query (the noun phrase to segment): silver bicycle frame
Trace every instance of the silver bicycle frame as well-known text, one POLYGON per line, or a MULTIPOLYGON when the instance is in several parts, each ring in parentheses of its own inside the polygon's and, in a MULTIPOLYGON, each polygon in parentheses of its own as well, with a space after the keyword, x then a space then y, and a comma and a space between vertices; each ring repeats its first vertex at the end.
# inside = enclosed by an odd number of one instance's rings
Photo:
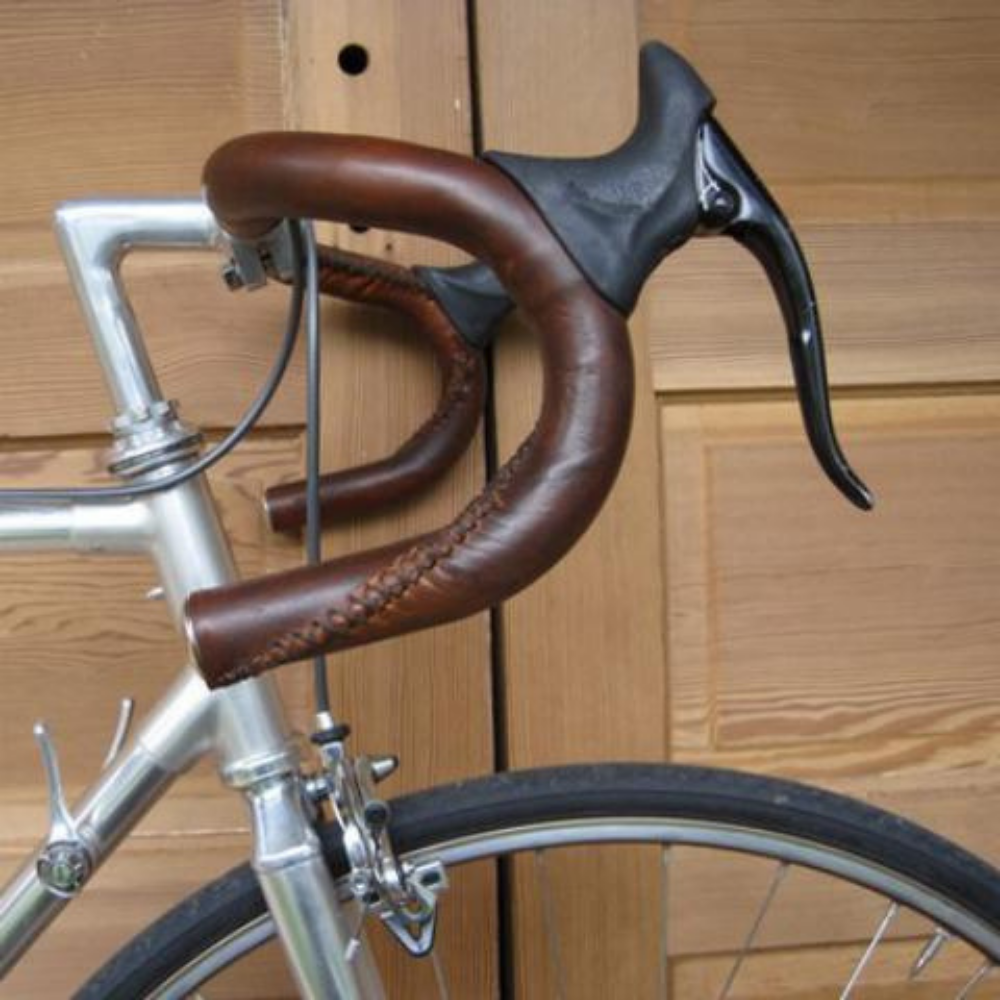
MULTIPOLYGON (((66 819, 97 868, 181 773, 210 751, 215 753, 223 781, 242 792, 248 803, 253 841, 253 863, 302 996, 312 999, 382 997, 378 976, 364 949, 351 948, 353 959, 346 959, 351 933, 346 908, 339 903, 301 786, 298 755, 275 688, 268 677, 211 692, 190 664, 138 728, 126 750, 118 755, 66 819)), ((200 199, 82 200, 61 205, 54 218, 60 244, 118 415, 115 426, 121 436, 145 426, 164 401, 121 281, 120 264, 126 252, 139 247, 224 247, 225 241, 208 209, 200 199)), ((120 501, 5 503, 0 496, 0 549, 147 553, 157 566, 169 613, 183 634, 183 605, 190 592, 234 581, 237 575, 230 548, 203 475, 166 490, 120 501)), ((39 865, 50 842, 45 840, 0 895, 0 977, 12 967, 75 894, 56 892, 40 875, 39 865)))

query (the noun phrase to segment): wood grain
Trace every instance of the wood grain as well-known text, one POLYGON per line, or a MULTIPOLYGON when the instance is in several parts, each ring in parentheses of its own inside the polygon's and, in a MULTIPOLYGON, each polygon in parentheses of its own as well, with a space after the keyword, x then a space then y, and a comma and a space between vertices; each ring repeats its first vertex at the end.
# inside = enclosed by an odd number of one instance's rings
MULTIPOLYGON (((631 6, 588 0, 475 5, 483 139, 492 147, 569 154, 603 150, 626 134, 633 120, 636 38, 659 36, 691 56, 720 99, 720 116, 791 214, 815 269, 836 385, 852 391, 835 405, 845 446, 880 495, 881 509, 866 521, 843 505, 818 475, 801 439, 777 312, 757 266, 734 245, 711 240, 688 247, 658 270, 633 323, 640 383, 633 448, 610 506, 566 564, 504 609, 496 643, 505 757, 514 765, 613 755, 724 764, 809 778, 915 817, 993 859, 1000 858, 996 696, 995 521, 998 348, 995 334, 1000 134, 987 113, 1000 96, 1000 16, 990 0, 846 0, 646 0, 631 6)), ((4 190, 0 194, 0 481, 21 484, 97 480, 108 404, 46 223, 55 201, 85 193, 195 191, 203 155, 231 133, 287 125, 387 134, 468 152, 473 128, 464 2, 333 0, 148 0, 43 0, 0 7, 4 190), (369 70, 347 77, 335 57, 348 42, 368 49, 369 70)), ((153 700, 184 653, 160 606, 142 600, 153 574, 143 560, 6 556, 0 586, 0 754, 8 767, 1 787, 0 878, 43 827, 40 772, 28 725, 38 715, 53 721, 74 793, 93 777, 120 693, 153 700)), ((357 747, 401 752, 405 768, 390 793, 493 767, 489 628, 485 616, 335 660, 336 704, 355 726, 357 747)), ((61 998, 100 960, 167 904, 247 853, 243 807, 205 767, 186 777, 0 993, 0 997, 61 998)), ((168 394, 181 396, 188 418, 220 429, 230 424, 266 371, 284 312, 281 291, 228 297, 208 256, 183 255, 129 262, 129 286, 168 394)), ((437 372, 392 318, 331 306, 325 375, 326 465, 343 466, 390 452, 434 405, 437 372)), ((566 946, 594 959, 573 967, 573 997, 652 994, 659 884, 653 851, 618 862, 584 851, 553 866, 556 909, 568 918, 566 946)), ((738 995, 804 999, 830 993, 856 958, 873 911, 804 879, 790 886, 738 995)), ((670 996, 699 998, 717 993, 743 929, 738 901, 759 895, 761 876, 736 861, 710 870, 696 859, 673 882, 670 996)), ((213 482, 245 574, 281 568, 299 560, 296 545, 266 537, 258 516, 262 486, 300 468, 301 369, 266 417, 270 428, 220 468, 213 482)), ((443 956, 457 997, 493 996, 497 988, 496 877, 491 868, 460 874, 444 908, 443 956)), ((328 552, 355 549, 434 526, 459 509, 485 476, 480 440, 452 476, 411 507, 330 533, 328 552)), ((497 431, 503 458, 535 417, 538 389, 532 336, 515 322, 507 326, 497 356, 497 431)), ((530 861, 515 873, 516 977, 526 995, 545 995, 553 981, 530 861)), ((327 230, 339 244, 404 262, 457 260, 452 252, 409 237, 327 230)), ((218 986, 219 997, 292 996, 273 952, 218 986)), ((908 922, 873 967, 867 992, 889 1000, 922 932, 908 922)), ((907 997, 956 994, 969 956, 952 950, 907 997)), ((286 669, 280 683, 296 722, 309 723, 309 666, 286 669)), ((397 994, 423 997, 434 990, 428 965, 388 971, 397 994)))
POLYGON ((1000 408, 992 396, 849 401, 836 407, 845 449, 877 492, 876 513, 865 517, 848 508, 812 464, 793 403, 667 405, 663 410, 672 704, 672 737, 678 755, 704 759, 705 755, 812 777, 939 766, 988 766, 995 754, 997 725, 995 651, 999 636, 993 598, 1000 566, 995 560, 993 498, 1000 489, 1000 467, 993 441, 1000 408))
MULTIPOLYGON (((376 5, 347 3, 301 3, 291 10, 292 63, 304 74, 295 87, 298 121, 331 131, 365 131, 421 140, 460 150, 467 145, 468 123, 454 114, 456 100, 468 109, 463 5, 384 2, 376 5), (370 54, 370 68, 359 77, 345 76, 327 56, 349 43, 362 44, 370 54), (437 48, 417 41, 437 38, 437 48)), ((431 779, 482 771, 490 762, 488 665, 485 655, 485 616, 337 658, 335 671, 342 704, 363 743, 373 734, 402 750, 408 784, 428 784, 431 779), (433 722, 442 715, 454 720, 445 730, 433 722)), ((354 464, 389 453, 434 409, 439 381, 432 358, 407 338, 396 316, 332 303, 324 315, 330 333, 324 358, 324 411, 331 431, 324 436, 324 463, 329 469, 354 464)), ((377 544, 437 525, 458 512, 483 479, 481 445, 472 447, 451 475, 421 501, 360 524, 345 525, 329 534, 330 554, 377 544)), ((382 256, 425 259, 408 237, 364 233, 357 242, 382 256)))
MULTIPOLYGON (((0 322, 5 330, 5 365, 0 377, 0 478, 16 485, 98 481, 108 404, 46 223, 55 201, 92 192, 146 193, 195 191, 204 155, 231 134, 293 122, 398 135, 459 149, 468 147, 469 111, 463 4, 402 4, 235 2, 127 5, 117 0, 92 0, 72 7, 62 3, 14 4, 0 12, 8 140, 2 156, 9 183, 0 201, 0 322), (372 61, 367 74, 349 78, 336 67, 337 52, 348 41, 366 46, 372 61)), ((115 699, 127 691, 148 706, 184 654, 160 607, 142 599, 154 576, 143 560, 120 558, 98 571, 91 560, 12 556, 0 585, 0 649, 5 697, 0 706, 0 744, 11 775, 3 788, 5 858, 24 851, 44 825, 39 770, 28 726, 44 714, 59 734, 71 795, 92 778, 108 735, 115 699), (81 712, 81 691, 101 692, 107 712, 96 701, 81 712)), ((491 760, 486 622, 482 619, 337 664, 338 705, 355 723, 357 746, 402 752, 405 762, 401 784, 423 784, 488 768, 491 760)), ((181 397, 187 418, 220 429, 231 424, 267 371, 284 316, 286 294, 279 290, 236 296, 225 294, 209 255, 140 256, 127 264, 127 285, 167 392, 181 397)), ((227 858, 246 851, 240 803, 204 768, 195 773, 198 795, 168 799, 146 827, 161 878, 149 880, 138 862, 125 864, 120 882, 100 884, 20 971, 9 996, 63 997, 82 971, 205 876, 216 844, 225 841, 227 858), (109 931, 96 937, 83 928, 105 922, 109 931), (59 972, 43 971, 61 951, 59 972)), ((390 320, 334 311, 327 370, 328 463, 360 462, 390 451, 431 410, 437 391, 437 370, 390 320)), ((229 459, 214 480, 240 564, 247 575, 287 567, 300 559, 295 544, 265 538, 259 512, 263 486, 297 475, 301 462, 302 377, 297 367, 267 416, 273 429, 229 459)), ((360 545, 447 518, 481 479, 481 460, 473 450, 456 476, 410 512, 337 534, 335 545, 360 545)), ((486 993, 494 970, 490 873, 477 881, 491 911, 475 921, 466 917, 458 890, 448 920, 476 929, 485 960, 461 960, 473 936, 456 936, 455 982, 486 993)), ((380 256, 447 259, 439 250, 381 234, 339 236, 380 256)), ((285 670, 280 684, 298 725, 309 723, 308 667, 285 670)), ((234 995, 283 991, 259 966, 234 995)))
MULTIPOLYGON (((710 0, 698 3, 645 0, 640 4, 642 37, 663 39, 690 57, 718 97, 718 114, 791 217, 813 267, 827 334, 833 380, 845 386, 997 381, 1000 353, 992 319, 1000 304, 990 265, 997 252, 1000 182, 992 165, 1000 133, 983 111, 1000 92, 1000 16, 989 0, 931 0, 873 5, 857 0, 832 5, 814 0, 710 0)), ((685 248, 658 271, 649 292, 656 386, 662 392, 788 385, 790 378, 777 306, 756 263, 730 241, 710 240, 685 248)))
MULTIPOLYGON (((844 987, 864 950, 863 944, 783 950, 767 950, 753 955, 741 968, 737 995, 743 1000, 769 1000, 779 996, 788 1000, 820 1000, 837 995, 844 987), (809 969, 808 979, 802 976, 803 969, 809 969)), ((961 944, 941 955, 916 982, 908 981, 908 975, 916 956, 929 937, 888 942, 880 946, 857 988, 857 995, 885 1000, 932 1000, 959 995, 981 963, 977 955, 961 944)), ((686 959, 673 964, 670 996, 679 1000, 697 1000, 718 994, 737 956, 739 952, 703 958, 686 959)), ((975 990, 975 995, 990 998, 998 997, 995 984, 987 982, 975 990)))
MULTIPOLYGON (((197 194, 202 162, 217 144, 240 132, 282 125, 280 5, 277 0, 149 2, 137 6, 118 0, 85 0, 76 4, 44 0, 0 4, 0 104, 5 125, 0 167, 5 180, 0 196, 0 337, 4 359, 0 379, 0 432, 4 437, 102 432, 109 419, 108 402, 49 225, 54 206, 66 198, 118 194, 197 194)), ((137 312, 150 333, 150 346, 168 391, 183 394, 191 418, 219 427, 233 422, 248 402, 248 388, 262 381, 280 334, 285 296, 281 292, 229 299, 217 278, 221 258, 153 255, 154 263, 132 268, 137 312)), ((279 423, 298 423, 301 410, 297 374, 268 417, 279 423)))
MULTIPOLYGON (((658 560, 649 557, 659 543, 658 438, 648 362, 645 314, 641 311, 630 324, 637 367, 637 398, 630 451, 610 500, 581 544, 554 571, 505 606, 503 625, 510 761, 521 765, 617 754, 659 758, 663 751, 662 637, 660 619, 661 581, 658 560)), ((490 147, 565 154, 595 145, 602 149, 634 114, 636 59, 635 23, 623 11, 604 4, 558 3, 484 6, 479 17, 484 139, 490 147), (600 73, 587 74, 584 68, 600 62, 600 73), (532 113, 524 114, 524 102, 531 100, 532 113)), ((497 431, 501 459, 509 454, 528 431, 537 414, 540 387, 532 337, 526 329, 512 325, 504 330, 497 347, 497 431)))
MULTIPOLYGON (((137 836, 130 839, 96 876, 85 897, 64 912, 35 949, 0 985, 0 996, 7 1000, 69 997, 103 961, 166 908, 246 856, 246 837, 238 833, 190 831, 183 837, 161 835, 137 836)), ((4 877, 21 861, 26 847, 1 845, 0 850, 0 877, 4 877)), ((188 806, 194 814, 200 804, 188 798, 188 806)))
MULTIPOLYGON (((500 617, 505 757, 511 767, 611 758, 663 758, 666 743, 661 601, 658 446, 643 312, 631 324, 637 364, 637 397, 631 448, 611 498, 588 533, 567 558, 532 587, 505 604, 500 617)), ((477 25, 483 140, 487 147, 541 153, 570 154, 605 148, 629 125, 635 107, 636 25, 630 11, 616 4, 559 2, 479 5, 477 25)), ((640 916, 655 911, 656 885, 626 858, 605 858, 595 864, 583 879, 554 858, 550 875, 563 952, 567 957, 567 997, 653 996, 655 973, 643 959, 656 953, 656 924, 640 916)), ((496 348, 496 422, 499 459, 507 458, 536 419, 540 396, 536 342, 517 320, 505 326, 496 348)), ((544 912, 526 876, 531 861, 518 867, 513 888, 518 995, 557 995, 544 912)))
MULTIPOLYGON (((156 581, 154 565, 143 556, 88 557, 51 553, 5 553, 0 578, 0 685, 5 693, 0 703, 0 754, 7 764, 4 792, 27 785, 42 795, 36 749, 30 734, 31 722, 46 717, 60 736, 66 781, 75 789, 92 780, 111 731, 118 700, 127 695, 136 697, 142 710, 148 709, 186 658, 183 641, 175 633, 162 603, 144 598, 156 581), (82 693, 89 692, 86 711, 79 710, 82 693)), ((212 476, 225 523, 232 532, 237 560, 247 573, 286 568, 300 561, 297 546, 266 533, 258 513, 261 482, 295 473, 299 449, 293 437, 247 442, 234 458, 225 461, 212 476)), ((70 480, 86 483, 99 477, 102 464, 99 450, 0 452, 0 478, 29 478, 40 485, 53 485, 70 480)))
POLYGON ((840 219, 850 210, 852 191, 857 190, 863 203, 894 222, 900 210, 911 218, 935 219, 939 209, 967 218, 996 218, 996 164, 1000 134, 983 110, 1000 100, 1000 13, 990 0, 893 0, 875 5, 859 0, 831 4, 818 0, 641 0, 641 33, 673 44, 694 62, 719 99, 718 113, 760 173, 800 219, 810 219, 813 204, 823 216, 832 208, 840 219), (829 184, 837 184, 840 197, 836 204, 822 193, 829 184))
POLYGON ((69 4, 56 0, 22 0, 0 6, 0 91, 3 95, 5 139, 0 155, 0 170, 5 180, 0 197, 0 257, 7 259, 24 229, 41 230, 54 203, 65 198, 100 193, 133 194, 197 192, 201 165, 213 148, 234 133, 278 126, 282 114, 280 4, 275 0, 182 0, 178 3, 148 2, 138 5, 116 0, 83 0, 69 4))
MULTIPOLYGON (((1000 252, 1000 226, 991 222, 806 225, 798 228, 817 286, 832 383, 836 386, 936 385, 943 382, 994 383, 1000 378, 1000 341, 993 318, 1000 309, 1000 292, 993 278, 994 262, 1000 252)), ((763 272, 750 255, 729 239, 694 241, 660 266, 646 292, 655 384, 659 392, 678 392, 789 387, 792 381, 783 321, 763 272)))
MULTIPOLYGON (((470 104, 464 3, 459 0, 380 0, 376 2, 299 2, 288 9, 293 120, 302 127, 393 136, 460 151, 470 151, 470 104), (347 76, 336 66, 335 55, 347 44, 362 45, 369 54, 369 68, 359 76, 347 76)), ((493 757, 488 622, 485 614, 462 622, 337 656, 330 664, 335 711, 351 723, 353 749, 397 753, 402 762, 394 793, 491 770, 493 757)), ((323 395, 327 432, 322 446, 325 467, 340 468, 389 454, 434 408, 439 389, 434 360, 412 342, 397 316, 329 303, 323 316, 329 335, 323 361, 323 395)), ((457 514, 481 485, 485 472, 480 439, 440 484, 416 502, 358 524, 346 524, 328 533, 325 550, 330 555, 375 545, 438 526, 457 514)), ((489 995, 496 977, 493 869, 482 872, 476 892, 492 904, 469 919, 459 902, 444 904, 456 933, 443 959, 459 995, 489 995)), ((401 263, 456 261, 455 253, 427 241, 373 230, 362 235, 338 226, 327 233, 340 244, 401 263)), ((406 962, 397 946, 381 952, 388 962, 386 976, 401 996, 424 996, 432 983, 425 963, 406 962)))

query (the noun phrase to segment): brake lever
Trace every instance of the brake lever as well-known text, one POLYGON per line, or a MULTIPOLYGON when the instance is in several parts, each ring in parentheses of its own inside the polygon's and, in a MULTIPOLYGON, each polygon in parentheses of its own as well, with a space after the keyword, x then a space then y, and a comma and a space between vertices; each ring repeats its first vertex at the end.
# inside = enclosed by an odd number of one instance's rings
MULTIPOLYGON (((645 281, 660 262, 694 236, 729 236, 747 248, 765 269, 784 318, 794 376, 807 436, 818 461, 836 487, 859 509, 872 509, 873 496, 845 459, 833 427, 823 345, 816 298, 804 254, 777 203, 711 114, 716 101, 704 83, 683 59, 661 43, 647 43, 640 53, 639 119, 631 136, 613 152, 589 158, 553 158, 489 152, 484 157, 509 176, 529 197, 586 277, 624 316, 632 312, 645 281)), ((450 269, 422 268, 417 273, 459 329, 472 342, 483 347, 510 306, 500 282, 483 264, 450 269)))
POLYGON ((831 414, 825 358, 817 300, 805 256, 788 221, 772 196, 719 124, 710 117, 700 129, 697 142, 699 200, 701 204, 701 226, 696 235, 728 235, 749 250, 763 267, 779 304, 787 332, 789 351, 805 429, 815 456, 834 485, 858 508, 869 511, 875 505, 872 493, 851 468, 837 440, 831 414))

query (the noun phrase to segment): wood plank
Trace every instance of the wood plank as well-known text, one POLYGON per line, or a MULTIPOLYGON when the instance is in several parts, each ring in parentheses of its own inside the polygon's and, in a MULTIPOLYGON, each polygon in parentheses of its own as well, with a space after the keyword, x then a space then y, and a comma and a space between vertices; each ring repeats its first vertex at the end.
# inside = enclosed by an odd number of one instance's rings
MULTIPOLYGON (((1000 307, 1000 295, 990 266, 1000 249, 1000 226, 992 223, 962 224, 947 223, 896 225, 806 225, 800 233, 818 292, 832 383, 838 386, 935 385, 946 382, 991 383, 1000 379, 1000 342, 989 319, 1000 307)), ((730 240, 695 241, 660 266, 646 292, 656 388, 661 392, 790 387, 792 380, 783 321, 764 274, 751 256, 730 240)))
MULTIPOLYGON (((631 324, 637 364, 637 398, 631 448, 612 496, 594 525, 564 561, 533 586, 504 605, 500 618, 506 761, 511 767, 622 757, 662 759, 665 745, 665 696, 659 552, 658 441, 643 312, 631 324)), ((483 141, 488 148, 568 155, 607 147, 622 133, 635 112, 636 26, 630 11, 617 4, 560 2, 477 5, 483 141)), ((552 907, 561 919, 560 947, 566 958, 565 996, 653 996, 655 977, 639 958, 656 953, 656 924, 639 916, 654 911, 657 888, 628 858, 612 857, 597 863, 596 852, 589 852, 596 862, 583 878, 567 878, 553 859, 552 907)), ((541 399, 537 343, 517 319, 506 325, 495 350, 496 423, 499 459, 506 459, 532 427, 541 399)), ((513 896, 517 995, 557 995, 545 910, 527 879, 531 859, 518 866, 513 896)))
MULTIPOLYGON (((469 131, 464 6, 460 3, 404 3, 386 0, 373 5, 347 1, 297 4, 290 11, 291 64, 297 69, 295 120, 303 125, 327 130, 392 135, 458 150, 467 148, 469 131), (334 56, 348 43, 363 45, 371 57, 368 69, 358 77, 344 75, 334 56)), ((362 745, 375 733, 383 749, 402 749, 407 785, 488 769, 491 760, 488 663, 485 653, 485 616, 336 658, 339 704, 350 717, 362 745), (443 712, 455 723, 444 729, 432 723, 443 712)), ((431 412, 438 393, 438 378, 431 358, 407 337, 399 319, 379 312, 332 304, 324 315, 343 332, 330 343, 324 358, 324 403, 329 422, 339 430, 324 437, 324 464, 336 469, 388 453, 431 412)), ((471 448, 447 480, 416 503, 361 524, 347 525, 330 533, 328 551, 341 553, 431 528, 458 512, 483 478, 481 446, 471 448)), ((407 237, 373 232, 349 237, 339 229, 336 237, 366 251, 407 261, 423 260, 424 247, 407 237)))
POLYGON ((884 218, 896 218, 897 208, 915 218, 962 217, 995 219, 998 202, 995 171, 1000 133, 984 118, 982 110, 1000 100, 1000 15, 991 0, 893 0, 875 5, 859 0, 831 4, 818 0, 716 0, 691 2, 642 0, 641 33, 676 46, 693 61, 717 95, 720 115, 757 169, 796 213, 808 219, 814 203, 821 217, 862 218, 852 210, 852 189, 860 189, 859 207, 877 205, 884 218), (835 206, 822 190, 829 184, 837 184, 843 201, 835 206))
MULTIPOLYGON (((775 878, 776 862, 747 854, 674 845, 666 859, 658 848, 648 845, 609 847, 580 847, 521 857, 516 860, 516 902, 520 918, 533 921, 537 932, 525 938, 515 958, 519 989, 530 994, 555 995, 562 977, 565 995, 580 998, 662 995, 659 962, 665 937, 672 989, 669 996, 717 997, 775 878), (609 894, 599 876, 608 869, 618 874, 617 891, 609 894), (621 880, 624 861, 634 878, 621 880), (635 892, 637 884, 653 888, 652 893, 635 892)), ((800 866, 788 869, 768 909, 746 967, 741 973, 731 996, 828 997, 838 995, 832 984, 843 985, 889 905, 882 896, 800 866)), ((902 990, 910 966, 936 927, 925 917, 903 907, 896 916, 868 980, 890 990, 902 990)), ((927 980, 942 991, 946 983, 969 976, 981 961, 972 949, 958 943, 934 967, 927 980)))
MULTIPOLYGON (((640 311, 631 324, 637 367, 637 403, 630 451, 609 502, 590 531, 561 565, 504 607, 504 643, 510 759, 514 765, 608 755, 661 757, 663 700, 660 566, 651 556, 659 542, 657 487, 658 443, 648 362, 645 313, 640 311)), ((627 14, 603 4, 558 3, 485 6, 479 13, 484 140, 489 146, 529 152, 571 153, 610 141, 634 113, 635 25, 627 14)), ((541 389, 533 340, 525 328, 511 323, 498 342, 496 395, 499 450, 502 459, 514 450, 536 417, 541 389)))
MULTIPOLYGON (((182 804, 188 808, 188 829, 183 835, 152 832, 148 820, 95 877, 83 896, 61 915, 28 959, 0 985, 0 998, 63 999, 131 937, 184 897, 248 858, 250 844, 246 829, 207 831, 198 828, 197 819, 219 821, 218 810, 207 812, 199 798, 186 793, 186 778, 167 804, 182 804)), ((485 863, 464 867, 453 874, 439 929, 440 960, 447 973, 453 997, 483 997, 492 995, 493 938, 484 934, 473 940, 465 929, 491 923, 495 906, 492 865, 485 863)), ((269 947, 211 981, 210 995, 221 1000, 273 1000, 298 997, 277 944, 269 947)), ((436 990, 431 962, 400 961, 400 948, 374 920, 367 932, 388 971, 389 996, 426 996, 436 990)), ((22 858, 24 845, 0 843, 0 879, 4 879, 22 858)), ((238 799, 230 793, 225 801, 243 809, 238 799)))
POLYGON ((993 500, 1000 488, 1000 467, 992 441, 1000 403, 990 396, 845 401, 837 410, 844 447, 875 490, 880 505, 867 517, 848 507, 812 464, 793 402, 669 405, 663 409, 673 743, 680 757, 703 759, 708 755, 811 777, 989 764, 996 751, 996 619, 992 600, 1000 567, 995 558, 993 500))
MULTIPOLYGON (((102 432, 112 415, 50 227, 52 209, 63 199, 99 194, 197 194, 203 160, 221 141, 240 132, 279 127, 282 121, 280 4, 275 0, 127 4, 119 0, 87 0, 73 4, 46 0, 34 4, 0 5, 0 104, 6 129, 0 164, 5 181, 0 197, 0 336, 5 360, 0 376, 0 435, 29 436, 102 432)), ((260 383, 271 362, 283 319, 285 294, 275 291, 238 299, 228 298, 218 279, 219 259, 154 255, 154 266, 127 267, 136 306, 167 389, 182 396, 191 419, 216 426, 231 424, 247 405, 248 387, 260 383)), ((267 418, 276 423, 299 422, 301 410, 300 381, 296 373, 267 418)))
POLYGON ((518 931, 514 960, 516 996, 571 997, 575 1000, 599 1000, 609 996, 648 997, 659 996, 659 898, 661 853, 656 847, 595 846, 536 852, 514 859, 514 908, 518 931))
POLYGON ((145 194, 197 191, 202 162, 217 145, 237 132, 279 126, 282 117, 280 7, 278 0, 187 0, 134 4, 116 0, 39 0, 28 5, 17 3, 0 6, 0 90, 5 129, 0 168, 5 181, 0 197, 0 257, 20 256, 23 230, 42 230, 55 201, 97 193, 145 194))
MULTIPOLYGON (((272 366, 286 321, 287 291, 274 286, 255 293, 230 294, 218 276, 222 257, 206 254, 147 254, 125 262, 125 284, 165 395, 179 399, 184 418, 204 427, 232 426, 247 407, 272 366)), ((0 334, 5 359, 0 371, 0 440, 23 437, 105 433, 114 413, 82 314, 60 261, 0 268, 0 334)), ((261 424, 301 424, 303 411, 301 363, 296 359, 261 424)))
MULTIPOLYGON (((304 128, 393 136, 459 151, 470 151, 471 119, 464 1, 434 0, 308 0, 288 7, 291 119, 304 128), (361 75, 346 75, 337 66, 336 55, 348 44, 361 45, 369 54, 369 66, 361 75)), ((493 762, 488 620, 483 614, 455 624, 337 656, 330 665, 335 712, 352 724, 352 749, 398 753, 403 764, 391 791, 425 786, 490 770, 493 762)), ((336 326, 339 335, 329 341, 323 361, 324 405, 333 432, 324 435, 324 466, 340 468, 390 453, 435 407, 439 379, 431 358, 415 344, 398 318, 375 311, 329 304, 323 316, 327 326, 336 326)), ((447 477, 423 498, 362 523, 346 524, 328 533, 325 550, 328 555, 375 545, 438 526, 458 513, 484 480, 482 440, 477 441, 447 477)), ((491 995, 496 989, 496 920, 493 868, 481 874, 474 893, 491 904, 474 915, 464 909, 460 893, 443 905, 457 932, 442 957, 457 996, 491 995)), ((456 261, 455 252, 415 238, 376 230, 356 234, 345 227, 324 227, 338 244, 401 263, 456 261)), ((434 986, 427 963, 407 963, 396 946, 380 952, 387 962, 385 976, 400 996, 425 996, 434 986)))
MULTIPOLYGON (((986 151, 1000 136, 981 116, 979 95, 1000 91, 1000 60, 996 56, 1000 17, 986 0, 939 0, 873 5, 854 0, 835 6, 820 2, 717 0, 695 4, 645 0, 640 6, 643 38, 659 37, 689 56, 719 97, 719 114, 792 218, 813 267, 825 320, 834 381, 847 386, 995 381, 999 368, 995 336, 987 319, 996 309, 995 285, 983 263, 995 257, 1000 186, 986 151)), ((778 310, 756 263, 730 242, 713 240, 684 250, 658 271, 649 293, 656 386, 661 391, 787 386, 790 378, 778 310)))
MULTIPOLYGON (((104 479, 99 443, 112 414, 49 225, 52 208, 62 199, 97 194, 197 193, 202 160, 232 133, 282 125, 281 3, 265 0, 127 4, 117 0, 85 0, 78 4, 46 1, 0 8, 0 71, 5 140, 0 157, 6 179, 0 200, 0 325, 5 362, 0 377, 0 479, 6 485, 93 484, 104 479)), ((5 555, 0 583, 0 658, 4 696, 0 704, 0 744, 5 760, 0 865, 4 878, 45 829, 44 790, 30 723, 43 716, 53 724, 71 797, 94 779, 106 746, 118 697, 135 694, 141 713, 150 707, 185 654, 160 605, 142 599, 155 577, 153 567, 137 556, 105 563, 58 555, 5 555)), ((87 972, 167 905, 247 852, 242 805, 205 766, 185 779, 94 883, 83 902, 56 925, 0 990, 4 997, 65 997, 87 972)), ((147 255, 126 262, 125 280, 167 393, 181 397, 186 418, 215 428, 231 425, 270 366, 285 312, 285 293, 276 289, 254 297, 229 297, 218 278, 218 260, 204 254, 147 255)), ((294 475, 300 459, 301 379, 295 369, 265 421, 291 430, 254 440, 212 475, 244 572, 281 568, 299 561, 297 546, 265 537, 258 514, 262 481, 294 475)), ((293 677, 281 684, 300 703, 293 677)))
MULTIPOLYGON (((791 1000, 820 1000, 837 995, 844 987, 865 948, 863 942, 859 944, 805 949, 769 950, 753 955, 741 968, 733 994, 743 1000, 770 1000, 775 997, 791 1000)), ((857 988, 856 995, 878 1000, 938 1000, 959 995, 981 963, 981 958, 965 945, 957 944, 953 950, 946 949, 916 982, 909 980, 909 971, 925 940, 887 942, 879 947, 857 988)), ((736 958, 736 953, 678 961, 673 967, 670 997, 680 1000, 698 1000, 719 994, 736 958)), ((996 984, 987 982, 975 990, 975 997, 992 998, 1000 997, 996 984)))

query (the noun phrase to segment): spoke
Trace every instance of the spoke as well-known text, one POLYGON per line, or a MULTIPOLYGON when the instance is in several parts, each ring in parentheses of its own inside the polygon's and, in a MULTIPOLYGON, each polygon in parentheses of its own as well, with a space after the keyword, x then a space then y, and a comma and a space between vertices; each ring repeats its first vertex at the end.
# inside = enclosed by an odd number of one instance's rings
POLYGON ((950 933, 938 927, 920 952, 912 965, 909 975, 910 981, 918 978, 938 955, 951 937, 950 933))
POLYGON ((660 997, 664 1000, 668 1000, 669 992, 668 937, 669 879, 669 871, 671 859, 670 846, 664 846, 661 852, 661 920, 660 945, 660 997))
POLYGON ((899 907, 897 903, 893 902, 886 912, 868 945, 855 967, 848 981, 840 995, 840 1000, 847 1000, 853 992, 855 986, 860 979, 873 954, 882 940, 898 911, 899 907))
POLYGON ((567 995, 565 979, 556 927, 555 909, 550 876, 547 861, 544 850, 536 850, 535 855, 535 871, 542 897, 544 925, 551 966, 556 982, 556 1000, 565 1000, 567 995))
POLYGON ((977 986, 987 978, 995 967, 991 962, 987 961, 975 972, 971 978, 956 996, 955 1000, 965 1000, 972 995, 977 986))
POLYGON ((367 910, 363 903, 357 901, 355 904, 357 911, 354 927, 345 950, 345 959, 350 963, 354 962, 361 952, 363 945, 363 939, 362 939, 364 924, 367 916, 367 910))
POLYGON ((447 979, 441 958, 439 949, 435 946, 431 953, 432 964, 437 985, 438 995, 441 1000, 449 1000, 450 996, 447 983, 447 979))
POLYGON ((777 893, 778 889, 788 870, 788 862, 781 862, 776 868, 767 892, 757 912, 745 939, 741 950, 733 964, 718 996, 718 1000, 724 1000, 728 997, 746 957, 752 948, 765 917, 777 893))

